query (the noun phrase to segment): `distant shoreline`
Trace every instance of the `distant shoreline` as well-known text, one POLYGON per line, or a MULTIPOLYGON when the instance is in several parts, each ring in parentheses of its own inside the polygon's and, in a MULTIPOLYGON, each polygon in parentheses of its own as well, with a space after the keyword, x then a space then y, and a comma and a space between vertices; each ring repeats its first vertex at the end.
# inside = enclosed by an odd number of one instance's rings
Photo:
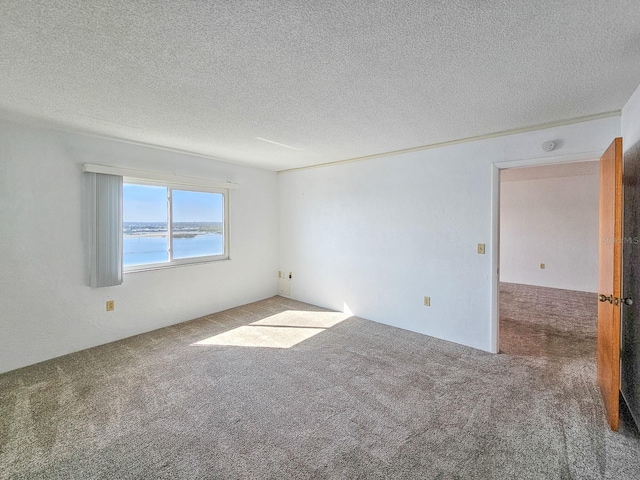
MULTIPOLYGON (((156 237, 163 238, 168 236, 168 232, 143 232, 139 233, 133 233, 135 234, 127 233, 123 234, 124 238, 134 238, 143 237, 147 238, 152 237, 156 237)), ((196 236, 218 235, 222 235, 221 233, 211 232, 187 232, 189 233, 174 232, 174 238, 192 238, 196 236)))

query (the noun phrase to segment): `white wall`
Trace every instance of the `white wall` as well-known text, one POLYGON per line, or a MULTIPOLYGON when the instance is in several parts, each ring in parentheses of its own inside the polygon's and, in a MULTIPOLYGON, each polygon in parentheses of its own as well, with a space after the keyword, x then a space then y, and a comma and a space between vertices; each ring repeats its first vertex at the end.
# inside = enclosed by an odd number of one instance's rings
POLYGON ((640 85, 623 108, 621 119, 621 127, 623 139, 623 150, 627 152, 633 149, 637 149, 640 144, 640 85))
POLYGON ((141 146, 4 122, 0 122, 0 245, 3 262, 0 267, 0 372, 6 371, 83 349, 271 296, 276 294, 277 248, 277 179, 275 173, 141 146), (127 274, 122 286, 96 289, 89 288, 87 216, 88 182, 81 172, 83 162, 111 165, 232 181, 241 184, 241 189, 230 191, 230 261, 127 274), (106 299, 115 299, 115 312, 105 312, 106 299))
POLYGON ((584 161, 602 152, 620 132, 620 117, 604 119, 427 150, 323 167, 279 173, 280 229, 280 269, 293 272, 291 297, 341 311, 347 306, 355 315, 485 350, 491 351, 491 311, 492 193, 493 163, 547 157, 549 162, 566 160, 568 155, 584 156, 584 161), (561 145, 557 150, 545 155, 540 144, 552 139, 561 145), (476 254, 477 243, 486 243, 486 255, 476 254), (423 307, 424 295, 431 296, 431 307, 423 307))
POLYGON ((500 203, 500 281, 581 291, 596 292, 598 284, 598 223, 599 201, 599 175, 579 175, 573 176, 501 182, 500 203), (540 263, 545 263, 545 269, 540 269, 540 263))

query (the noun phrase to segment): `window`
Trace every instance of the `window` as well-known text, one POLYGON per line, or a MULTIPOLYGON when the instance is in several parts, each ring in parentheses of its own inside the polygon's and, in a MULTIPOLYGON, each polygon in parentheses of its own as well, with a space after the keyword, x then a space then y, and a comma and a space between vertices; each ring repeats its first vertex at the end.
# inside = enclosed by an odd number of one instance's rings
POLYGON ((224 259, 228 259, 227 211, 227 190, 182 187, 136 180, 125 180, 123 187, 123 262, 126 272, 224 259))

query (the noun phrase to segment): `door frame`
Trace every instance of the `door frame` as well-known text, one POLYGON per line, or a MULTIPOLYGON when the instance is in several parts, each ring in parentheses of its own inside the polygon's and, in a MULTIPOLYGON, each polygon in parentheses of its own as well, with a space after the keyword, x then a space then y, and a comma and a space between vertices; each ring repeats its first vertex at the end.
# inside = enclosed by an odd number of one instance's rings
POLYGON ((505 169, 578 162, 599 160, 604 150, 597 152, 587 152, 574 154, 550 156, 495 162, 491 164, 491 244, 490 252, 491 274, 490 299, 490 313, 491 317, 490 330, 490 352, 497 354, 499 350, 499 286, 500 232, 500 171, 505 169))

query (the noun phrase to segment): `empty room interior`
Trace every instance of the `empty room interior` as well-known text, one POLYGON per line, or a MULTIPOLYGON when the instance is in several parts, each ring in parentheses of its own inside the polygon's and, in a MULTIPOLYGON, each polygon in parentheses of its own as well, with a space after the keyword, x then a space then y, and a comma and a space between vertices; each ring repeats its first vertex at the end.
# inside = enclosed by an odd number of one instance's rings
MULTIPOLYGON (((565 336, 596 338, 598 275, 599 182, 600 162, 596 160, 500 170, 499 270, 500 274, 499 304, 500 312, 499 338, 503 353, 523 351, 533 354, 539 349, 538 340, 541 335, 559 339, 565 336)), ((558 347, 565 348, 565 342, 558 341, 558 347)))
POLYGON ((636 0, 540 2, 348 1, 300 2, 4 0, 0 5, 0 243, 0 479, 315 478, 640 479, 640 282, 635 281, 640 259, 640 12, 636 0))
MULTIPOLYGON (((587 371, 594 369, 593 354, 597 333, 598 250, 600 162, 596 160, 500 170, 499 273, 499 350, 501 354, 525 356, 554 361, 546 367, 546 372, 579 368, 587 371)), ((594 379, 596 375, 592 370, 590 374, 594 379)))

